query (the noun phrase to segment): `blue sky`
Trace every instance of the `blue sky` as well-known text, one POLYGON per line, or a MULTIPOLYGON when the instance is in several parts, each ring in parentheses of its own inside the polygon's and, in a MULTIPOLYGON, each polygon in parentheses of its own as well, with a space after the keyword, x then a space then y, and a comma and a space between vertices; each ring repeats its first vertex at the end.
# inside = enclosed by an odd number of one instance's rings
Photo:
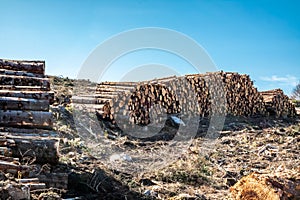
MULTIPOLYGON (((47 1, 21 0, 0 0, 1 10, 0 25, 0 58, 17 59, 38 59, 46 61, 46 74, 61 75, 75 78, 82 64, 91 52, 100 44, 107 39, 121 32, 132 29, 146 27, 159 27, 171 29, 182 33, 192 38, 206 50, 217 66, 219 70, 232 71, 249 74, 258 88, 262 90, 282 88, 288 95, 300 79, 300 1, 268 1, 264 0, 240 1, 225 1, 209 0, 205 1, 163 0, 108 1, 78 0, 47 1)), ((134 66, 150 63, 160 63, 175 67, 179 74, 191 73, 190 66, 182 60, 164 52, 147 50, 123 57, 113 64, 111 70, 103 77, 106 79, 117 80, 134 66)))

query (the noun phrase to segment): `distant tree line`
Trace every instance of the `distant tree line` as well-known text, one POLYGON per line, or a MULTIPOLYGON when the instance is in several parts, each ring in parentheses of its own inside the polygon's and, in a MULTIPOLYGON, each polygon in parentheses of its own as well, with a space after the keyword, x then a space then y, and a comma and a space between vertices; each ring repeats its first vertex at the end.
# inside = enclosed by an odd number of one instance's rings
POLYGON ((300 81, 295 88, 294 88, 292 92, 292 97, 291 95, 292 99, 295 99, 300 100, 300 81))

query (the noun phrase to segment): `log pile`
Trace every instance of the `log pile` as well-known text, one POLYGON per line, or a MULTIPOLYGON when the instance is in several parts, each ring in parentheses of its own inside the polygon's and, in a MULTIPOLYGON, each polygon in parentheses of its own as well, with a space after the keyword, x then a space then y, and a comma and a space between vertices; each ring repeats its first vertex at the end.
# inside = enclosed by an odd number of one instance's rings
POLYGON ((266 108, 269 114, 278 117, 292 117, 296 115, 296 111, 295 107, 290 101, 288 97, 288 96, 285 95, 281 89, 277 89, 273 90, 265 91, 260 92, 264 100, 266 108))
POLYGON ((0 126, 9 127, 42 128, 51 129, 53 124, 53 120, 49 111, 49 104, 54 100, 54 93, 50 91, 50 84, 49 79, 45 77, 44 73, 45 67, 45 63, 42 61, 17 61, 0 59, 0 68, 1 72, 0 79, 0 126))
POLYGON ((155 121, 160 121, 160 115, 165 114, 175 114, 180 113, 181 116, 208 116, 214 113, 224 114, 224 113, 236 116, 243 116, 266 115, 266 110, 264 100, 261 95, 253 85, 253 83, 248 75, 242 75, 235 73, 216 72, 212 73, 187 75, 182 77, 170 77, 142 82, 103 82, 98 85, 95 96, 90 99, 81 99, 83 103, 99 104, 97 112, 104 120, 116 121, 116 116, 127 116, 132 124, 146 125, 155 121))
POLYGON ((57 135, 53 130, 53 117, 49 110, 49 105, 54 101, 54 94, 50 89, 50 83, 48 78, 44 75, 45 69, 45 62, 41 61, 24 61, 6 60, 0 59, 0 171, 11 174, 18 178, 18 183, 10 184, 6 184, 7 187, 0 186, 1 192, 7 192, 8 197, 18 199, 21 197, 27 199, 30 190, 43 189, 54 186, 56 182, 60 188, 67 188, 66 177, 59 181, 54 181, 49 185, 50 179, 40 172, 34 174, 35 165, 52 164, 57 164, 59 159, 58 152, 58 142, 57 135), (25 193, 21 188, 27 188, 25 193))
POLYGON ((260 199, 269 200, 293 199, 299 199, 300 195, 300 181, 299 177, 295 180, 289 180, 288 178, 271 175, 265 175, 253 173, 238 181, 234 186, 230 188, 231 195, 233 199, 238 200, 249 200, 247 199, 256 200, 262 200, 260 199))
POLYGON ((188 75, 187 78, 197 92, 198 102, 202 109, 201 113, 205 113, 207 115, 211 109, 220 109, 219 104, 225 96, 226 113, 236 116, 248 116, 261 115, 265 114, 265 109, 262 97, 259 94, 257 90, 253 85, 253 83, 248 75, 241 75, 237 73, 226 72, 218 72, 214 73, 210 73, 194 75, 188 75), (204 106, 204 110, 202 105, 206 103, 209 105, 204 106), (219 91, 223 89, 223 94, 219 91), (215 105, 211 104, 215 101, 215 105))

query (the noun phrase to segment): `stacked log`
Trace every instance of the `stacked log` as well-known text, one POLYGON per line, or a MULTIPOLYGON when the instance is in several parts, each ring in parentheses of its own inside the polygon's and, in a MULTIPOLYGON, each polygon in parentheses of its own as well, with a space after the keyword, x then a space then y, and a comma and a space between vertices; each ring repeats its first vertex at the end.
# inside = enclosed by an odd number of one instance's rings
POLYGON ((50 89, 50 83, 48 78, 44 74, 45 66, 45 62, 41 61, 24 61, 6 60, 0 59, 0 147, 2 156, 9 156, 13 158, 23 159, 25 157, 29 157, 39 163, 58 163, 58 140, 50 134, 53 127, 53 117, 49 110, 49 105, 54 101, 54 93, 50 89), (47 137, 41 137, 44 133, 48 133, 47 137))
POLYGON ((120 116, 128 117, 129 121, 135 124, 140 124, 144 125, 150 123, 150 114, 154 115, 152 120, 159 120, 159 116, 164 114, 179 113, 181 110, 178 99, 172 89, 170 84, 165 84, 172 80, 178 80, 174 77, 170 77, 163 79, 158 79, 146 82, 139 82, 141 83, 133 82, 104 82, 98 85, 96 93, 97 101, 98 104, 102 105, 101 110, 97 110, 97 111, 103 119, 110 120, 115 123, 116 113, 120 119, 120 116), (153 112, 154 105, 159 105, 155 107, 155 112, 153 112))
POLYGON ((224 112, 219 107, 220 102, 222 102, 222 98, 225 98, 225 113, 236 116, 248 116, 261 115, 265 113, 263 101, 257 90, 253 85, 253 83, 248 75, 241 75, 237 73, 226 72, 217 72, 215 73, 210 73, 195 75, 188 75, 187 77, 189 81, 192 85, 197 91, 198 102, 202 108, 201 113, 207 116, 211 109, 216 109, 220 111, 217 112, 224 112), (215 104, 212 106, 212 99, 214 99, 215 104), (223 90, 222 94, 219 90, 223 90), (205 106, 201 105, 208 104, 205 106))
MULTIPOLYGON (((127 99, 127 95, 131 95, 132 92, 135 91, 135 88, 138 83, 134 82, 103 82, 97 86, 96 91, 96 96, 95 94, 96 102, 97 104, 101 105, 100 109, 97 110, 97 112, 101 117, 102 119, 106 120, 110 120, 115 123, 114 109, 119 109, 119 110, 126 105, 127 106, 125 102, 127 99), (114 104, 118 104, 119 105, 115 106, 114 105, 114 104)), ((128 110, 126 108, 125 112, 128 110)), ((125 115, 128 113, 123 113, 125 115)))
POLYGON ((96 95, 97 103, 102 105, 101 109, 97 112, 101 114, 103 119, 109 119, 114 122, 116 114, 125 116, 129 116, 129 120, 135 124, 146 125, 158 119, 161 114, 175 114, 179 113, 183 116, 189 116, 193 115, 200 116, 208 116, 213 113, 217 113, 222 114, 226 113, 236 116, 240 115, 245 116, 262 115, 266 112, 262 96, 259 93, 248 75, 242 75, 235 73, 216 72, 212 73, 187 75, 182 77, 170 77, 143 82, 104 82, 99 84, 97 90, 96 95), (154 119, 149 119, 151 114, 154 119), (154 111, 153 110, 154 105, 157 105, 154 111))
POLYGON ((44 74, 45 70, 45 61, 26 61, 6 60, 0 59, 0 110, 0 126, 16 127, 39 128, 51 129, 53 122, 52 116, 49 112, 49 106, 53 101, 54 97, 54 93, 50 91, 50 83, 48 78, 46 78, 44 74))
POLYGON ((0 170, 18 177, 14 182, 10 180, 4 181, 0 180, 0 194, 2 197, 16 199, 30 199, 30 192, 37 190, 46 190, 47 188, 54 187, 67 190, 68 174, 50 174, 41 170, 37 170, 37 167, 45 164, 57 164, 59 159, 57 134, 53 129, 53 117, 51 112, 49 112, 49 107, 54 101, 54 93, 50 89, 50 83, 48 78, 44 75, 45 69, 45 62, 41 61, 22 61, 6 60, 0 59, 0 170))
POLYGON ((296 115, 296 111, 295 107, 290 101, 288 97, 288 96, 285 95, 281 89, 276 89, 274 90, 264 91, 260 92, 261 96, 263 97, 266 108, 269 114, 278 117, 292 117, 296 115))
POLYGON ((0 59, 0 63, 1 69, 11 70, 14 71, 21 71, 27 73, 32 73, 36 74, 41 75, 43 76, 45 72, 45 62, 43 61, 32 61, 18 60, 14 60, 0 59))

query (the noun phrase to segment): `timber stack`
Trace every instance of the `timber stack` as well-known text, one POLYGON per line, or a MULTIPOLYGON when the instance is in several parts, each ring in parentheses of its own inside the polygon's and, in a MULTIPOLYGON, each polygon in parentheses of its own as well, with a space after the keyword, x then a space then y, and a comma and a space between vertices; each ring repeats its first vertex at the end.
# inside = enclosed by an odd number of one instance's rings
POLYGON ((54 94, 50 89, 50 84, 49 80, 45 75, 45 61, 21 61, 0 59, 0 155, 0 169, 1 171, 13 174, 18 177, 19 182, 9 190, 13 193, 18 193, 18 190, 26 184, 27 188, 36 189, 44 189, 48 186, 43 179, 38 177, 43 174, 34 173, 30 165, 23 165, 26 163, 35 163, 40 165, 47 164, 57 164, 59 159, 58 154, 58 142, 57 135, 53 129, 53 117, 48 108, 54 99, 54 94))
MULTIPOLYGON (((150 81, 138 82, 103 82, 98 85, 95 97, 92 103, 98 104, 98 113, 103 120, 110 120, 115 123, 116 118, 125 117, 131 122, 135 124, 146 125, 152 122, 160 121, 162 114, 180 114, 181 117, 188 116, 197 116, 206 117, 212 114, 228 114, 236 116, 245 116, 266 115, 267 111, 263 96, 257 90, 253 85, 253 83, 248 75, 241 75, 237 73, 221 72, 213 72, 215 73, 195 74, 178 77, 174 76, 160 79, 155 79, 150 81)), ((292 109, 292 107, 287 107, 287 109, 292 109)))
POLYGON ((288 97, 288 96, 285 95, 281 89, 276 89, 274 90, 264 91, 260 92, 264 100, 266 108, 269 114, 274 115, 278 117, 292 117, 296 115, 296 111, 295 107, 290 101, 288 97))

